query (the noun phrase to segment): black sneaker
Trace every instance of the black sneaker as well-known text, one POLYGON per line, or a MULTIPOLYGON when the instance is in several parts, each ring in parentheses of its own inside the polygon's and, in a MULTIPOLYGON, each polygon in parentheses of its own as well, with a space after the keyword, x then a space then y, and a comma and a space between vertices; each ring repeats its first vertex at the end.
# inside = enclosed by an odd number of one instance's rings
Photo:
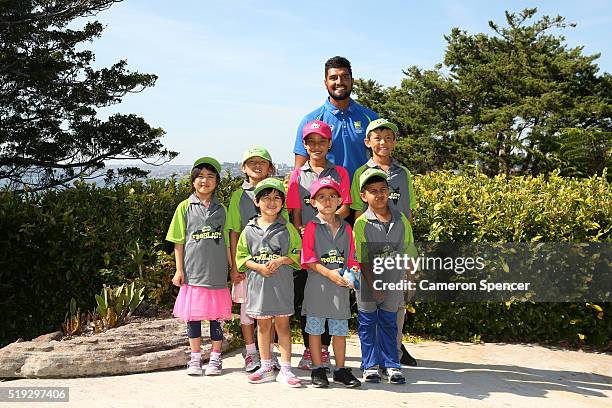
POLYGON ((311 372, 311 381, 313 386, 317 388, 326 388, 329 386, 329 382, 326 374, 326 370, 323 366, 315 369, 314 368, 311 372))
POLYGON ((343 385, 348 388, 353 388, 361 386, 361 382, 353 375, 351 369, 347 367, 343 367, 336 370, 334 370, 333 377, 333 382, 338 383, 344 384, 343 385))
POLYGON ((401 350, 402 354, 400 358, 400 363, 404 365, 417 367, 417 360, 412 357, 403 344, 401 346, 401 350))

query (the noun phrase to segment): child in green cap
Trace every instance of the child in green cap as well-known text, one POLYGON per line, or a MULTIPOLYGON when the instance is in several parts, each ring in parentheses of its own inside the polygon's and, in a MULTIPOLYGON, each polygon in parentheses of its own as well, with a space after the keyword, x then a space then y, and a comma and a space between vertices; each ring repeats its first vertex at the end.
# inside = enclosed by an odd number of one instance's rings
MULTIPOLYGON (((392 155, 393 150, 397 143, 398 126, 383 117, 373 121, 368 125, 364 142, 371 152, 371 158, 367 163, 357 169, 352 179, 351 188, 351 194, 352 200, 351 209, 355 210, 355 219, 365 212, 368 206, 360 197, 359 178, 366 170, 371 168, 383 170, 387 175, 389 194, 388 204, 391 209, 396 210, 405 215, 410 222, 412 222, 412 213, 416 205, 416 199, 414 191, 412 175, 408 169, 397 161, 392 155)), ((397 334, 398 350, 401 364, 412 366, 416 366, 417 362, 410 354, 402 343, 405 314, 405 304, 399 308, 397 315, 397 323, 398 329, 397 334)))
MULTIPOLYGON (((241 328, 246 347, 244 355, 245 370, 250 373, 260 368, 260 357, 256 348, 254 332, 254 321, 246 314, 247 288, 246 274, 238 272, 235 261, 236 249, 240 234, 251 219, 257 215, 254 192, 258 184, 263 180, 274 175, 276 170, 271 157, 267 149, 259 145, 250 146, 243 154, 241 169, 245 176, 245 180, 240 188, 234 191, 231 196, 228 213, 227 227, 229 231, 231 256, 233 261, 230 275, 232 283, 232 301, 241 304, 240 313, 241 328)), ((273 361, 275 368, 280 369, 279 363, 273 354, 273 361)), ((282 208, 281 215, 288 220, 287 209, 282 208)))
POLYGON ((227 284, 227 273, 230 262, 226 225, 226 209, 214 195, 220 181, 221 167, 217 160, 210 157, 202 157, 194 163, 191 173, 192 194, 178 205, 169 228, 166 239, 175 245, 176 272, 171 282, 180 288, 174 307, 173 315, 186 322, 191 354, 187 369, 188 375, 201 375, 201 320, 209 320, 212 345, 209 363, 205 371, 206 375, 221 375, 221 348, 223 337, 222 320, 231 320, 231 299, 227 284))
POLYGON ((254 191, 256 205, 259 215, 249 221, 240 235, 236 252, 236 264, 239 271, 248 273, 248 293, 246 305, 246 312, 249 317, 257 320, 258 340, 261 357, 261 367, 247 377, 250 383, 261 383, 275 380, 272 364, 272 355, 270 346, 273 341, 271 333, 271 325, 275 326, 278 337, 281 354, 280 371, 276 377, 276 381, 295 388, 301 386, 301 381, 291 372, 291 339, 289 318, 294 312, 294 300, 293 269, 300 269, 300 261, 301 240, 297 229, 280 215, 285 199, 285 188, 279 179, 269 178, 260 182, 254 191))

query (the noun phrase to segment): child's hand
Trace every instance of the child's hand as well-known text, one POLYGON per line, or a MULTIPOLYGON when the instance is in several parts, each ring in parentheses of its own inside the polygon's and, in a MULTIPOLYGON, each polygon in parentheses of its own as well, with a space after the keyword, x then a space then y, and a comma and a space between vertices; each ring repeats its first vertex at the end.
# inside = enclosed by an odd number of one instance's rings
POLYGON ((270 270, 267 266, 267 264, 260 264, 259 266, 258 264, 257 272, 258 272, 265 277, 269 277, 273 275, 275 271, 270 270))
POLYGON ((245 275, 244 273, 240 273, 235 269, 231 269, 230 272, 230 279, 233 284, 237 284, 241 282, 241 281, 245 279, 245 275))
POLYGON ((305 228, 304 226, 300 226, 299 229, 300 234, 303 238, 305 228))
POLYGON ((349 283, 348 280, 344 279, 340 274, 342 271, 342 269, 333 269, 335 270, 331 270, 331 276, 327 276, 333 282, 339 286, 344 287, 349 287, 349 283))
POLYGON ((172 278, 172 282, 174 286, 180 287, 183 285, 184 281, 184 272, 182 271, 177 270, 175 273, 174 277, 172 278))
POLYGON ((268 268, 267 269, 273 272, 277 270, 280 266, 284 264, 283 259, 284 258, 279 258, 275 259, 269 261, 264 265, 268 268))

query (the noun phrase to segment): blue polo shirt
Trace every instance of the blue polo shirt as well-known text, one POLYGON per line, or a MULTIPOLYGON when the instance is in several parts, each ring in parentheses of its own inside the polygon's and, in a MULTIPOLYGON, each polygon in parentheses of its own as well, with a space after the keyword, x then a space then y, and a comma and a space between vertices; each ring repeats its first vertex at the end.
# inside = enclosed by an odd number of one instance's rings
POLYGON ((379 117, 375 112, 350 99, 348 109, 340 110, 331 103, 328 97, 325 104, 305 116, 298 127, 294 149, 295 154, 307 156, 302 140, 302 130, 305 124, 313 120, 320 120, 328 124, 332 130, 332 147, 326 158, 335 164, 344 167, 348 172, 351 178, 357 169, 368 161, 367 149, 364 143, 366 129, 370 122, 379 117))

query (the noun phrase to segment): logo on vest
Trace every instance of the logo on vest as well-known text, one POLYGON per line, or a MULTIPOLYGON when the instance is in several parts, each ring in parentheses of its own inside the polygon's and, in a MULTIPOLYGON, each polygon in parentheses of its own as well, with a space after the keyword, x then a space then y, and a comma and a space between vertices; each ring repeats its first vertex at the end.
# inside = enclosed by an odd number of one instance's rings
POLYGON ((223 234, 221 230, 221 226, 215 227, 205 226, 197 230, 193 234, 192 232, 191 238, 197 242, 201 240, 205 240, 210 239, 215 240, 216 244, 222 238, 223 234))
POLYGON ((280 258, 281 256, 277 254, 276 254, 268 247, 262 247, 257 253, 257 254, 252 257, 253 261, 258 262, 256 263, 264 264, 271 260, 280 258))
POLYGON ((392 189, 389 194, 389 200, 393 201, 394 204, 397 204, 401 197, 401 193, 399 192, 399 188, 395 189, 392 189))
POLYGON ((343 251, 332 249, 326 254, 320 258, 321 263, 326 264, 337 264, 344 265, 345 261, 345 259, 343 251))

